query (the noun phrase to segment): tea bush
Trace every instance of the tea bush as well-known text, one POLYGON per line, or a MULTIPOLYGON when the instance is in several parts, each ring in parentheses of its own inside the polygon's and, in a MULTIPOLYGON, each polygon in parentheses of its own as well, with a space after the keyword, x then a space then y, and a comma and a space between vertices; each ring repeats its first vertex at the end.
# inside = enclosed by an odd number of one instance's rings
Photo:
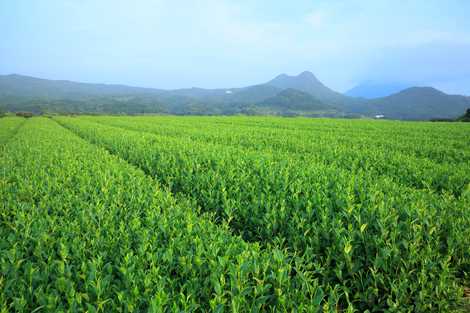
MULTIPOLYGON (((191 312, 222 311, 245 312, 272 311, 281 312, 312 312, 337 306, 339 296, 328 293, 284 251, 273 246, 263 251, 258 244, 247 243, 231 233, 225 224, 214 225, 208 216, 200 213, 183 200, 177 202, 154 181, 140 170, 77 137, 50 119, 34 118, 27 121, 17 134, 6 145, 0 160, 0 271, 0 312, 191 312)), ((0 127, 1 134, 9 127, 2 123, 0 127)))
MULTIPOLYGON (((139 167, 175 194, 180 199, 186 199, 198 205, 203 212, 214 212, 216 221, 225 225, 248 241, 259 242, 267 252, 274 246, 289 251, 297 265, 319 282, 322 289, 331 294, 339 293, 339 309, 400 312, 448 311, 463 294, 458 281, 469 272, 470 252, 470 220, 469 207, 470 193, 465 160, 451 160, 443 166, 428 158, 410 157, 412 166, 400 173, 400 163, 394 163, 381 175, 368 159, 387 163, 387 151, 380 151, 378 159, 372 150, 356 150, 353 155, 347 145, 331 148, 339 150, 332 154, 325 153, 326 157, 343 156, 342 162, 319 162, 320 158, 308 158, 308 150, 297 153, 283 149, 283 145, 270 149, 261 149, 236 144, 228 145, 190 138, 155 134, 155 131, 130 131, 138 126, 130 126, 126 129, 97 124, 90 119, 76 119, 58 118, 57 121, 80 136, 139 167), (439 173, 450 176, 456 171, 455 180, 445 180, 440 189, 433 185, 426 186, 426 179, 418 175, 432 174, 433 165, 439 173), (420 172, 419 160, 432 167, 420 172), (401 176, 397 180, 395 171, 401 176)), ((305 144, 302 137, 292 140, 286 137, 277 139, 301 147, 305 144)), ((454 141, 467 139, 465 132, 458 128, 448 130, 462 136, 454 141)), ((390 154, 406 161, 407 155, 392 150, 390 154)), ((433 176, 431 183, 435 183, 439 176, 433 176)), ((406 138, 408 132, 402 131, 401 137, 406 138)), ((173 118, 177 129, 178 125, 178 118, 173 118)), ((410 140, 418 140, 413 133, 410 140)))

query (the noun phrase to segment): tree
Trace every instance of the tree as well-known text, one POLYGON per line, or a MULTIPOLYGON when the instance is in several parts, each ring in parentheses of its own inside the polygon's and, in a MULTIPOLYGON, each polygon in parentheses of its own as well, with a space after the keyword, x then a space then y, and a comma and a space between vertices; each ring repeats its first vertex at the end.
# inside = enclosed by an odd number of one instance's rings
POLYGON ((458 119, 459 121, 470 122, 470 109, 469 107, 466 111, 466 113, 458 119))

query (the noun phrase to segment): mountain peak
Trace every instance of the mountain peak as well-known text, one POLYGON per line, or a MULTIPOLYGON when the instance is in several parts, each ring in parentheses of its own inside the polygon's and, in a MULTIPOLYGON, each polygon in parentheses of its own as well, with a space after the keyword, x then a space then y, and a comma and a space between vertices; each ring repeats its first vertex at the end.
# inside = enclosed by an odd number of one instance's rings
POLYGON ((314 74, 312 72, 308 71, 304 71, 296 75, 290 75, 283 73, 280 74, 275 77, 271 82, 273 81, 280 80, 284 81, 289 80, 303 80, 318 81, 318 80, 314 74))
POLYGON ((291 76, 284 74, 279 75, 270 81, 265 84, 276 87, 281 89, 285 89, 290 88, 302 91, 314 96, 321 101, 326 102, 330 102, 335 103, 344 102, 345 98, 344 96, 330 89, 320 82, 313 73, 308 71, 304 71, 296 76, 291 76))
MULTIPOLYGON (((287 84, 286 88, 296 88, 292 85, 301 84, 321 84, 312 72, 308 71, 304 71, 296 75, 288 75, 284 73, 283 73, 275 77, 275 78, 268 82, 268 84, 275 85, 283 85, 287 84)), ((282 86, 277 86, 280 87, 282 86)))
POLYGON ((408 94, 415 95, 446 95, 443 92, 433 87, 429 87, 425 86, 427 87, 411 87, 403 90, 396 94, 402 94, 410 95, 408 94))
POLYGON ((311 72, 309 71, 304 71, 298 75, 297 76, 297 77, 302 78, 312 79, 317 80, 316 76, 311 72))

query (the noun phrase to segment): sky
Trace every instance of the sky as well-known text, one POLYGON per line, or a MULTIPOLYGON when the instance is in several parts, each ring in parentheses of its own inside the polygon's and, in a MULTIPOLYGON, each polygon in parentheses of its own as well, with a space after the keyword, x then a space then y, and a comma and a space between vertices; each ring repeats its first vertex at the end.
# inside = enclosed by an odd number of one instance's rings
POLYGON ((448 93, 470 95, 470 0, 351 0, 347 1, 323 0, 299 1, 253 0, 173 0, 0 0, 0 74, 14 73, 47 78, 102 83, 118 83, 139 86, 162 88, 205 87, 239 87, 264 82, 281 73, 293 75, 308 69, 328 86, 342 92, 362 82, 386 83, 391 82, 436 87, 448 93))

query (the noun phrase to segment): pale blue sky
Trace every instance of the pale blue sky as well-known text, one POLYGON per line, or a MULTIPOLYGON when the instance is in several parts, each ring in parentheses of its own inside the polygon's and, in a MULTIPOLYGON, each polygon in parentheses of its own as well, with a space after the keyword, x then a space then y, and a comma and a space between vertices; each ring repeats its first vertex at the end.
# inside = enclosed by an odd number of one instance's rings
POLYGON ((391 81, 434 86, 450 93, 470 94, 470 0, 363 1, 305 1, 203 0, 197 1, 127 0, 0 0, 0 74, 16 73, 55 79, 65 79, 90 82, 121 83, 133 85, 166 88, 191 87, 234 87, 267 81, 278 73, 296 74, 306 69, 314 72, 321 81, 342 92, 362 81, 386 82, 391 81))

